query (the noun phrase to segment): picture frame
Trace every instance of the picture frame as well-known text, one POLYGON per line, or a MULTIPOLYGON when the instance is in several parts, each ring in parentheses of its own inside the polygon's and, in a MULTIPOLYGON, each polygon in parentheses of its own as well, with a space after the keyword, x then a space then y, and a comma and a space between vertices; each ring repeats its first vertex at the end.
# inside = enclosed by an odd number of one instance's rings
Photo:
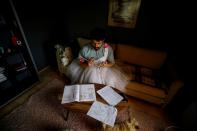
POLYGON ((127 28, 135 28, 136 23, 139 10, 141 2, 141 0, 109 0, 109 7, 108 22, 108 26, 122 27, 127 28))

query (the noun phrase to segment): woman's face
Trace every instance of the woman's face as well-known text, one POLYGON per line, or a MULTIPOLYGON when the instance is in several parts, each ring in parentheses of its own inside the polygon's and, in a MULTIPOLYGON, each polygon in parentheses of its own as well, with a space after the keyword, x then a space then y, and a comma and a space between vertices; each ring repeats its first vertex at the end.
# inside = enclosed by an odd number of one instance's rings
POLYGON ((104 41, 105 40, 92 40, 92 46, 93 46, 95 50, 97 50, 103 45, 104 41))

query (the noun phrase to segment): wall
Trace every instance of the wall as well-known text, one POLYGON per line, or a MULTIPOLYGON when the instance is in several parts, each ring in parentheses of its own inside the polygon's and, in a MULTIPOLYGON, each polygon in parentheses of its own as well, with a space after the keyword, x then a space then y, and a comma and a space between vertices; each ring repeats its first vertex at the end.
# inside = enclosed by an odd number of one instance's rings
MULTIPOLYGON (((191 13, 189 10, 187 11, 182 8, 179 4, 184 5, 187 3, 175 2, 162 1, 154 0, 142 0, 135 29, 128 29, 124 28, 112 27, 107 26, 108 8, 108 0, 91 1, 93 0, 85 0, 81 1, 77 0, 71 0, 66 3, 62 1, 52 1, 45 3, 41 3, 41 1, 31 0, 26 1, 14 1, 17 11, 29 43, 35 61, 39 71, 48 65, 55 65, 54 44, 59 43, 67 44, 72 42, 79 36, 88 36, 90 30, 97 26, 106 28, 110 36, 110 41, 118 43, 134 44, 138 46, 155 49, 163 50, 168 51, 171 57, 172 61, 177 65, 177 69, 182 73, 184 66, 180 66, 183 60, 189 63, 192 63, 181 53, 193 49, 193 47, 187 41, 187 44, 180 44, 182 41, 186 42, 187 36, 188 28, 192 28, 191 24, 186 22, 192 18, 187 14, 191 13), (191 46, 185 46, 189 44, 191 46)), ((191 57, 193 54, 190 52, 186 57, 191 57)), ((75 53, 77 52, 77 48, 74 44, 70 46, 76 47, 75 53)))
POLYGON ((55 37, 59 37, 60 31, 58 31, 58 27, 60 27, 61 23, 60 21, 59 23, 59 15, 56 14, 60 12, 56 9, 59 9, 57 4, 46 2, 49 4, 39 2, 39 1, 30 0, 28 1, 13 1, 22 26, 24 31, 30 48, 36 64, 38 69, 39 70, 43 69, 51 63, 56 63, 49 60, 55 57, 53 52, 51 51, 53 49, 52 44, 57 38, 53 38, 55 37), (47 50, 48 49, 49 49, 51 50, 47 50))
POLYGON ((162 49, 166 50, 169 46, 164 42, 168 39, 168 35, 163 36, 163 30, 168 29, 167 23, 168 19, 163 19, 165 13, 163 11, 165 2, 157 2, 153 0, 146 1, 142 0, 136 27, 135 29, 129 29, 114 27, 107 27, 108 7, 108 1, 104 0, 95 1, 89 0, 77 1, 79 0, 70 0, 68 4, 58 1, 53 1, 45 3, 41 3, 40 1, 32 0, 26 1, 14 1, 15 6, 20 19, 28 41, 30 47, 36 64, 39 71, 45 67, 49 64, 55 63, 53 56, 54 56, 53 49, 54 43, 69 43, 79 36, 88 36, 90 30, 95 27, 106 27, 111 37, 111 41, 115 42, 133 44, 150 48, 162 49), (161 12, 158 16, 156 12, 161 12), (164 22, 166 26, 163 25, 164 22))
POLYGON ((67 9, 68 13, 67 18, 68 22, 67 24, 68 28, 67 28, 71 39, 76 37, 79 36, 88 36, 89 31, 96 26, 105 27, 110 37, 110 41, 112 41, 118 43, 135 44, 139 46, 143 46, 143 47, 160 49, 167 50, 168 47, 165 42, 168 37, 167 35, 163 35, 163 31, 168 29, 168 23, 168 19, 164 19, 166 11, 164 13, 164 2, 160 2, 160 3, 153 0, 149 0, 149 1, 142 0, 141 5, 138 16, 136 27, 135 29, 131 29, 115 27, 111 27, 107 26, 108 12, 108 8, 109 4, 108 1, 104 0, 95 1, 87 0, 78 2, 79 4, 80 5, 76 5, 77 0, 73 0, 69 5, 67 9), (165 23, 165 25, 162 24, 165 23), (157 13, 159 12, 160 14, 157 13))

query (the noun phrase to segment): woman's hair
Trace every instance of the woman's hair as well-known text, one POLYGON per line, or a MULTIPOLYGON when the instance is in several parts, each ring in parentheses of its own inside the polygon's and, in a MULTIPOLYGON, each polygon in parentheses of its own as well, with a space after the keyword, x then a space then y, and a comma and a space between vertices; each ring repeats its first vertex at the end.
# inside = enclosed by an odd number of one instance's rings
POLYGON ((93 28, 95 29, 91 30, 90 34, 90 38, 96 40, 104 40, 106 37, 106 33, 104 29, 100 28, 93 28))

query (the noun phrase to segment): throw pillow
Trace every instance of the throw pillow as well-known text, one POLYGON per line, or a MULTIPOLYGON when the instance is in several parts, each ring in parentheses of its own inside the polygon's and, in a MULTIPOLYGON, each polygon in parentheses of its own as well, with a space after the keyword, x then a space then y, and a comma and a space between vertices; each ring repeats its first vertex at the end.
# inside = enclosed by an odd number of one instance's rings
POLYGON ((80 48, 86 44, 91 42, 91 40, 89 39, 84 38, 80 37, 78 38, 77 39, 77 40, 79 44, 80 48))

